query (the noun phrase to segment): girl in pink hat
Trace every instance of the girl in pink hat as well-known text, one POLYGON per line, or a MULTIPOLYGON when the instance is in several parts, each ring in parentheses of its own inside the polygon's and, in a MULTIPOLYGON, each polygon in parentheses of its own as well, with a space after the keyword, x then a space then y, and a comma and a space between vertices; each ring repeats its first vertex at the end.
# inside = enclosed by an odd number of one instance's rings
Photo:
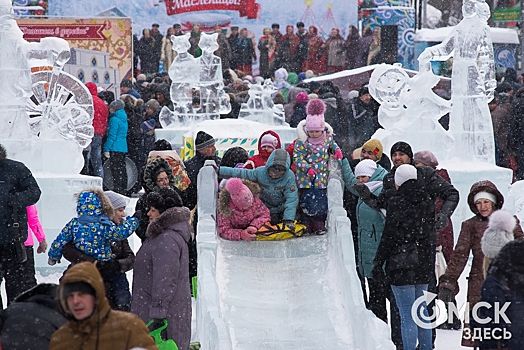
MULTIPOLYGON (((296 140, 293 152, 293 161, 296 165, 296 179, 299 190, 299 195, 310 188, 316 188, 326 192, 329 174, 328 163, 331 154, 336 159, 340 161, 342 158, 342 152, 333 138, 332 128, 324 120, 325 105, 323 101, 319 99, 314 99, 308 102, 306 119, 300 122, 297 127, 297 131, 298 139, 296 140)), ((322 234, 326 233, 325 222, 327 213, 315 216, 311 216, 303 213, 302 218, 303 223, 307 225, 309 233, 322 234)), ((305 211, 304 207, 314 203, 300 203, 301 208, 305 211)))
POLYGON ((232 178, 226 181, 225 187, 220 192, 218 203, 218 231, 220 236, 225 239, 239 241, 239 240, 250 241, 255 240, 257 230, 265 223, 271 220, 269 209, 263 203, 258 197, 260 190, 259 186, 255 183, 237 178, 232 178))

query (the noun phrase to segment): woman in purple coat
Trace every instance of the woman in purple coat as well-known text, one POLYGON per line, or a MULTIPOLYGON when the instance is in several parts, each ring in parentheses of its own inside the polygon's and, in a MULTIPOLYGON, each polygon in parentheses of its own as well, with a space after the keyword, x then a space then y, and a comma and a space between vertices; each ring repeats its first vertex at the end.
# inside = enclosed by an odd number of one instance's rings
POLYGON ((172 189, 168 187, 162 187, 156 192, 152 192, 147 196, 148 214, 150 222, 146 232, 147 237, 136 256, 134 268, 132 293, 131 312, 136 314, 145 322, 154 321, 150 329, 156 329, 163 324, 163 319, 167 320, 168 325, 166 337, 174 340, 180 350, 188 350, 191 336, 191 295, 188 268, 189 260, 187 243, 191 237, 189 225, 190 213, 189 209, 183 206, 180 196, 172 189))

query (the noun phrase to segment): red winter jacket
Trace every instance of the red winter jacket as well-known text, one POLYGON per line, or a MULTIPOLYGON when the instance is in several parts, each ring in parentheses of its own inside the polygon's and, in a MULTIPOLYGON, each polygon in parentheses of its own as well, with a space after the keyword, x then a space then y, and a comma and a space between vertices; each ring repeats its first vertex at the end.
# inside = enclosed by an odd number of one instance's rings
POLYGON ((272 130, 268 130, 261 134, 258 140, 258 154, 251 157, 245 162, 244 168, 248 169, 252 169, 260 167, 265 166, 268 159, 271 153, 262 150, 261 146, 261 142, 263 135, 270 134, 276 137, 278 142, 276 149, 280 149, 282 147, 280 138, 278 134, 272 130))
POLYGON ((86 86, 89 90, 92 96, 93 100, 94 112, 94 116, 92 124, 94 128, 94 134, 100 136, 104 136, 107 130, 108 124, 108 108, 104 101, 98 97, 96 84, 92 82, 87 82, 86 86))

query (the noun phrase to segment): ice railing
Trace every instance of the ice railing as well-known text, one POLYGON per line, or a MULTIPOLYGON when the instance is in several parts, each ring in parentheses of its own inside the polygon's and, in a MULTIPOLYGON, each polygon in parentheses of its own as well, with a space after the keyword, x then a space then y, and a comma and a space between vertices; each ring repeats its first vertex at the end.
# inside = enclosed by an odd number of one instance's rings
POLYGON ((227 327, 221 313, 218 286, 216 280, 217 224, 217 206, 218 178, 215 169, 211 166, 204 166, 200 171, 197 178, 198 194, 197 208, 199 221, 197 227, 198 273, 197 305, 196 310, 197 338, 201 343, 203 349, 232 349, 227 327))
POLYGON ((199 223, 197 229, 198 257, 197 329, 196 334, 204 349, 258 349, 262 344, 265 349, 283 349, 291 346, 303 349, 316 349, 326 345, 326 338, 331 338, 330 343, 342 348, 365 349, 388 349, 394 346, 388 339, 389 328, 365 308, 360 285, 356 272, 353 243, 349 220, 342 205, 343 183, 338 165, 334 162, 331 166, 331 175, 328 187, 329 208, 328 219, 328 234, 322 237, 317 236, 278 242, 230 242, 216 238, 216 211, 217 175, 212 167, 203 167, 198 176, 199 223), (239 273, 264 275, 249 281, 264 282, 269 275, 274 287, 268 286, 261 292, 254 286, 239 283, 239 273), (268 258, 283 261, 274 271, 265 267, 254 270, 252 266, 243 266, 250 261, 263 261, 268 258), (286 285, 286 270, 298 271, 304 274, 303 278, 297 278, 291 286, 286 285), (270 318, 261 328, 256 319, 265 319, 270 318), (319 275, 311 272, 319 269, 324 269, 319 275), (304 288, 304 279, 312 286, 304 288), (307 317, 317 317, 312 323, 307 317), (222 268, 217 272, 217 262, 222 268), (301 269, 304 264, 311 269, 301 269))

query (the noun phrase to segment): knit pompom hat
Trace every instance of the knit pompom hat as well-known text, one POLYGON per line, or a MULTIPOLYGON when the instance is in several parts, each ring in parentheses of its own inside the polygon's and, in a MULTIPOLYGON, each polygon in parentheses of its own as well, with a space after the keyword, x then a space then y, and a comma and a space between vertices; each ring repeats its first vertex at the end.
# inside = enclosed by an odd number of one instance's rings
POLYGON ((225 188, 230 194, 231 201, 237 208, 242 209, 246 209, 252 206, 253 200, 253 195, 249 188, 243 184, 239 178, 230 178, 226 183, 225 188))
POLYGON ((325 127, 324 113, 326 109, 325 105, 323 101, 319 99, 313 99, 308 102, 306 109, 307 114, 306 121, 306 126, 305 124, 306 131, 324 131, 325 127))
POLYGON ((504 245, 513 240, 514 236, 513 232, 517 224, 514 216, 510 212, 503 210, 497 210, 490 215, 488 227, 484 233, 481 242, 482 251, 486 257, 492 259, 496 257, 504 245))
POLYGON ((296 97, 296 102, 299 103, 303 103, 308 102, 309 98, 307 93, 303 92, 299 92, 296 97))
POLYGON ((355 168, 355 177, 363 176, 367 176, 371 177, 377 169, 377 165, 373 160, 369 159, 364 159, 357 164, 355 168))

